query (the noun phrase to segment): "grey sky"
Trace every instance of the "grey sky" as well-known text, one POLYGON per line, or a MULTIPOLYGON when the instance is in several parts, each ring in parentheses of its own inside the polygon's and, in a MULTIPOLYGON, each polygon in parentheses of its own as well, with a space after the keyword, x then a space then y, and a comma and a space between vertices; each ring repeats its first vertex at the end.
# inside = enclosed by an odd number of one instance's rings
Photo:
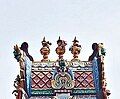
POLYGON ((119 84, 120 84, 119 74, 120 74, 119 58, 120 56, 119 52, 120 46, 119 47, 120 41, 120 0, 0 0, 0 46, 1 44, 0 53, 0 62, 1 66, 0 71, 0 99, 15 99, 14 95, 11 94, 14 89, 13 86, 13 82, 16 76, 19 72, 19 66, 14 58, 13 53, 13 46, 16 44, 20 45, 22 42, 27 41, 29 44, 29 51, 35 60, 40 60, 42 57, 39 52, 39 50, 41 47, 41 42, 43 37, 46 36, 46 39, 52 42, 50 58, 53 60, 57 60, 57 56, 54 51, 57 45, 56 42, 59 36, 63 39, 67 41, 68 45, 67 46, 67 51, 64 55, 66 59, 71 60, 72 56, 68 49, 72 43, 71 41, 75 38, 73 37, 76 36, 82 46, 82 50, 80 56, 81 60, 86 60, 92 52, 91 47, 92 42, 99 42, 97 43, 103 42, 107 50, 107 54, 105 58, 105 68, 108 86, 112 93, 109 99, 118 99, 120 90, 119 84))

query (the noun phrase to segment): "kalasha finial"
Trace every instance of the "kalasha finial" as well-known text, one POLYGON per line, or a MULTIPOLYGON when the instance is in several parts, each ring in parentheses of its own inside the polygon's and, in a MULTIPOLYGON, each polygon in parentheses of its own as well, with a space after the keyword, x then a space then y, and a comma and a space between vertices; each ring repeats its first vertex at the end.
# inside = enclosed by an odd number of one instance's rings
POLYGON ((60 35, 59 38, 57 41, 58 47, 56 48, 56 52, 59 56, 59 59, 63 59, 63 55, 65 52, 65 47, 67 44, 65 41, 60 39, 60 35))
POLYGON ((50 42, 45 40, 45 37, 44 37, 42 42, 41 42, 43 47, 40 49, 40 53, 43 55, 43 59, 40 61, 49 61, 48 56, 50 52, 50 50, 49 46, 52 45, 50 42))
POLYGON ((81 45, 77 44, 80 42, 76 39, 76 36, 73 41, 72 40, 73 44, 70 48, 69 50, 70 50, 73 55, 73 59, 71 60, 76 60, 77 59, 78 61, 78 56, 80 53, 81 49, 81 45))

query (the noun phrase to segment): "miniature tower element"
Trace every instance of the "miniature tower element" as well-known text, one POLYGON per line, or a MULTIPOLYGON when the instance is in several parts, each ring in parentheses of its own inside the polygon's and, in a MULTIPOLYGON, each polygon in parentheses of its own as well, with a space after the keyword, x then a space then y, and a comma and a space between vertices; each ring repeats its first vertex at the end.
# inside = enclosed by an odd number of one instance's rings
POLYGON ((65 47, 67 44, 65 41, 60 39, 60 35, 59 38, 57 41, 58 47, 56 48, 56 52, 59 56, 59 59, 63 59, 63 55, 65 52, 65 47))
POLYGON ((50 52, 50 48, 48 47, 52 44, 50 42, 45 40, 45 37, 44 37, 42 42, 41 42, 43 47, 40 49, 40 53, 43 55, 43 59, 40 61, 45 61, 43 62, 48 61, 49 61, 48 56, 50 52))
POLYGON ((78 56, 80 53, 81 49, 81 45, 77 44, 80 42, 77 40, 76 41, 76 36, 73 41, 72 40, 73 44, 70 48, 69 50, 70 50, 73 55, 73 59, 71 60, 76 60, 77 59, 78 61, 78 56))

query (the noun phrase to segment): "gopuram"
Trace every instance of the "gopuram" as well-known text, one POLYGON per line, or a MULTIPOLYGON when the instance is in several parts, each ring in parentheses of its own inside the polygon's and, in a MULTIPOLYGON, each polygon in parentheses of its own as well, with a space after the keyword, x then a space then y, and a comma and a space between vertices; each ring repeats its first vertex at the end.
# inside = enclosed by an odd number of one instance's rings
POLYGON ((104 48, 103 43, 93 43, 92 46, 93 51, 91 55, 89 56, 87 61, 82 61, 79 59, 79 55, 82 47, 81 46, 75 36, 73 42, 72 40, 73 44, 69 49, 72 55, 73 53, 73 57, 72 59, 68 61, 64 58, 64 54, 66 51, 66 47, 67 43, 59 37, 57 41, 57 45, 58 45, 55 50, 59 57, 52 61, 49 59, 50 49, 51 43, 48 41, 46 41, 45 37, 44 37, 41 43, 42 43, 42 47, 40 50, 40 52, 43 57, 44 58, 39 61, 35 61, 31 55, 29 54, 28 49, 29 46, 27 42, 23 42, 20 47, 17 45, 14 46, 14 58, 18 61, 20 70, 14 82, 15 91, 11 92, 15 95, 16 99, 108 99, 110 94, 110 91, 106 88, 107 86, 104 69, 104 57, 106 53, 104 48))

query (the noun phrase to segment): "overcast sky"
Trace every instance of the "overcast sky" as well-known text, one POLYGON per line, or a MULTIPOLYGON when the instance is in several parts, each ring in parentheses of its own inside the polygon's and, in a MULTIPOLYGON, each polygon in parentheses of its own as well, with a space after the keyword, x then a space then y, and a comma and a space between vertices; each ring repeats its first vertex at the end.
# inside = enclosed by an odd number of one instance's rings
POLYGON ((120 59, 120 55, 119 51, 120 47, 120 0, 0 0, 0 47, 1 45, 0 52, 0 65, 1 63, 0 70, 0 99, 15 99, 15 96, 11 94, 14 89, 13 84, 14 80, 19 72, 19 66, 13 55, 13 46, 16 44, 21 45, 21 43, 25 41, 29 43, 29 53, 33 56, 35 60, 39 61, 42 57, 39 52, 41 46, 41 42, 44 36, 52 43, 50 56, 49 54, 50 59, 54 60, 58 59, 54 49, 57 47, 56 41, 60 35, 62 40, 63 39, 67 41, 68 45, 66 47, 66 52, 63 58, 70 60, 72 57, 71 53, 68 50, 71 45, 75 35, 80 42, 82 48, 80 58, 82 60, 87 60, 89 56, 92 52, 91 47, 92 43, 96 42, 98 43, 103 42, 105 46, 107 53, 105 60, 105 69, 108 86, 108 89, 110 89, 112 94, 111 93, 110 99, 118 99, 120 96, 119 91, 120 93, 120 68, 119 63, 120 59))

